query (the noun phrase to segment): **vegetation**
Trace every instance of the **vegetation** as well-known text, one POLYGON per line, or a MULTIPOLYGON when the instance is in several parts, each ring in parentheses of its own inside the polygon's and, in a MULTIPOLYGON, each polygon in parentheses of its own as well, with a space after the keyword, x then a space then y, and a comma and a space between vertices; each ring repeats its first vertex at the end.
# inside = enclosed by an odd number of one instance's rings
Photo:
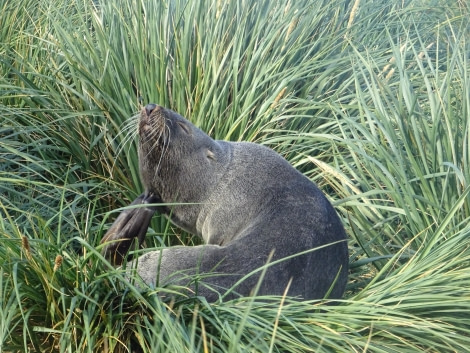
MULTIPOLYGON (((0 352, 314 352, 465 352, 470 346, 470 32, 468 5, 464 1, 240 0, 139 0, 105 1, 80 0, 4 0, 0 6, 0 352), (159 103, 183 114, 216 139, 256 141, 274 148, 322 188, 340 213, 350 238, 350 279, 344 299, 332 307, 322 301, 298 302, 290 298, 254 297, 209 304, 200 298, 168 303, 160 300, 153 291, 142 292, 124 280, 123 275, 100 256, 98 243, 118 209, 141 192, 136 155, 136 119, 131 117, 147 102, 159 103)), ((146 242, 150 246, 197 242, 156 216, 146 242)))

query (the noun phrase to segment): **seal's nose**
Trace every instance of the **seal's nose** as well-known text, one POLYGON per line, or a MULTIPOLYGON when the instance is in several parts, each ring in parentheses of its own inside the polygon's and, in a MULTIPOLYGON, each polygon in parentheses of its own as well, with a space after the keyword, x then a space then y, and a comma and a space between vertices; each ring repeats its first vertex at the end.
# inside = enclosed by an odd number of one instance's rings
POLYGON ((145 106, 145 109, 147 116, 151 116, 150 115, 152 112, 157 106, 156 104, 150 103, 145 106))

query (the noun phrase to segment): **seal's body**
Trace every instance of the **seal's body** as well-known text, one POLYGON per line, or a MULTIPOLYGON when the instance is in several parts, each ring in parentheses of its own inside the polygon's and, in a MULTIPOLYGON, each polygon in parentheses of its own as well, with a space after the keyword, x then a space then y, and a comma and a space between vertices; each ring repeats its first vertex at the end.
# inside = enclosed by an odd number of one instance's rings
POLYGON ((141 243, 152 214, 157 210, 165 214, 174 224, 202 238, 206 245, 173 247, 146 253, 133 262, 141 278, 151 286, 172 283, 187 286, 212 302, 230 288, 230 297, 249 294, 256 288, 258 295, 281 295, 286 294, 304 299, 340 298, 347 280, 348 254, 345 231, 336 212, 319 189, 278 154, 268 148, 252 143, 215 141, 175 112, 149 103, 142 111, 139 126, 140 143, 139 148, 140 171, 145 191, 134 203, 178 203, 170 208, 153 206, 128 209, 120 215, 103 239, 105 254, 119 261, 130 246, 133 237, 138 237, 141 243), (198 284, 184 282, 185 275, 201 278, 198 284))

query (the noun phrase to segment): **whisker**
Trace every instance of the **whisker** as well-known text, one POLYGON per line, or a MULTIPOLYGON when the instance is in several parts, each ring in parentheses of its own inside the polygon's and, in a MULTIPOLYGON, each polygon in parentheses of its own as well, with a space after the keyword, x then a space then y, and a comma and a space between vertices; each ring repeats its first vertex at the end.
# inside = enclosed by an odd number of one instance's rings
POLYGON ((133 116, 125 121, 121 126, 122 126, 122 131, 112 140, 116 140, 120 135, 124 135, 124 136, 121 141, 118 145, 116 154, 119 155, 128 143, 134 139, 137 135, 137 130, 138 118, 137 116, 133 116))
POLYGON ((158 144, 161 139, 163 139, 163 143, 161 143, 162 147, 161 154, 160 152, 160 157, 155 167, 155 171, 154 176, 156 177, 158 173, 161 163, 166 152, 168 148, 168 143, 165 142, 165 131, 163 130, 167 130, 167 136, 170 136, 169 132, 171 132, 166 124, 165 125, 161 131, 160 130, 159 135, 155 141, 157 141, 149 152, 150 153, 156 148, 158 147, 158 144))
MULTIPOLYGON (((115 143, 119 138, 120 140, 116 149, 115 156, 118 157, 122 152, 125 148, 127 146, 135 139, 138 133, 137 129, 138 123, 138 119, 139 113, 130 117, 123 122, 120 126, 120 130, 118 134, 110 142, 115 143)), ((118 159, 119 158, 115 158, 112 167, 114 168, 118 159)))

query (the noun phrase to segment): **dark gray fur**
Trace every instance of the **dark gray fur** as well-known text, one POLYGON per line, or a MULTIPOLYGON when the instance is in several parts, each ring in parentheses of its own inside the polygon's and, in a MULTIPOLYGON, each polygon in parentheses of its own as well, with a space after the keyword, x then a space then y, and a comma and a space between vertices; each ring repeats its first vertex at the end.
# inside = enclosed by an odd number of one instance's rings
MULTIPOLYGON (((244 276, 270 262, 276 264, 268 266, 257 292, 260 295, 284 295, 288 286, 288 294, 304 299, 337 298, 342 296, 347 281, 348 263, 348 252, 345 232, 337 213, 316 185, 290 165, 285 159, 270 149, 257 144, 242 142, 215 141, 178 114, 170 110, 151 104, 142 110, 139 126, 140 143, 139 148, 140 174, 146 191, 133 203, 182 203, 173 207, 145 207, 129 209, 119 216, 104 238, 104 254, 118 263, 130 246, 132 238, 138 237, 140 244, 155 210, 165 214, 174 224, 202 238, 206 245, 173 247, 148 252, 131 263, 146 284, 151 286, 170 284, 182 285, 211 301, 215 300, 244 276), (185 274, 194 279, 194 274, 201 274, 200 284, 188 283, 185 274), (307 253, 277 262, 281 259, 307 251, 307 253)), ((250 295, 259 282, 261 270, 235 286, 229 297, 250 295)))

